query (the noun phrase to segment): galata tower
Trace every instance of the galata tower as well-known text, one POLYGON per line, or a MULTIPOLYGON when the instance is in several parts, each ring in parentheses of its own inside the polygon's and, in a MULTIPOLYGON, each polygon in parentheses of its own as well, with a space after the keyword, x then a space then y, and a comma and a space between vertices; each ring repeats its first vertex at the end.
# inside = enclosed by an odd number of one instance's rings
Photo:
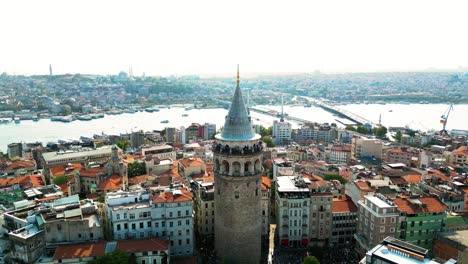
POLYGON ((261 252, 261 188, 262 166, 262 143, 259 135, 254 132, 249 111, 245 105, 239 84, 240 80, 238 67, 237 72, 237 84, 231 106, 225 120, 225 124, 222 133, 216 135, 216 141, 213 146, 214 152, 215 194, 215 248, 218 259, 226 263, 259 263, 261 252))

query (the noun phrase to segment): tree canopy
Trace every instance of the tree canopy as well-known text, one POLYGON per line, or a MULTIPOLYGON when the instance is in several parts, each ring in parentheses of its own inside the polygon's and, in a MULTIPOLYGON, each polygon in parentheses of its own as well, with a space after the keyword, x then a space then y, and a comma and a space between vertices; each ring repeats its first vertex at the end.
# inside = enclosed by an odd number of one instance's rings
POLYGON ((122 141, 117 141, 116 144, 120 149, 125 150, 129 148, 130 148, 131 144, 129 140, 124 140, 122 141))
POLYGON ((341 176, 337 174, 325 174, 323 177, 323 179, 329 181, 333 180, 337 180, 342 184, 344 184, 348 181, 341 176))
POLYGON ((62 176, 58 176, 53 179, 53 183, 57 185, 59 185, 67 183, 67 181, 68 181, 66 176, 60 175, 62 176))
POLYGON ((267 136, 263 136, 261 139, 262 141, 266 143, 267 147, 275 147, 275 143, 273 141, 271 137, 267 136))
POLYGON ((320 264, 320 263, 316 257, 314 256, 310 256, 306 257, 303 261, 302 264, 320 264))
POLYGON ((129 254, 120 250, 116 250, 112 252, 104 254, 104 255, 97 257, 98 258, 89 262, 87 263, 89 264, 122 264, 135 263, 135 262, 133 258, 131 258, 129 254))
POLYGON ((143 162, 134 162, 128 164, 128 177, 130 178, 146 174, 146 164, 143 162))
POLYGON ((387 128, 385 126, 381 126, 379 127, 374 129, 374 133, 376 137, 383 138, 385 138, 387 133, 387 128))

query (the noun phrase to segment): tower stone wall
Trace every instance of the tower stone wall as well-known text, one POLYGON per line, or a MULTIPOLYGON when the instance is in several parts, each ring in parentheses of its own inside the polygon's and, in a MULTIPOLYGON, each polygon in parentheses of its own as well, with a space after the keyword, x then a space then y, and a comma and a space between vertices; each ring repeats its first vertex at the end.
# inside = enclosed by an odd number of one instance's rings
POLYGON ((214 159, 215 189, 214 199, 215 203, 215 248, 218 259, 225 263, 259 263, 261 256, 261 232, 262 228, 261 203, 262 192, 261 187, 262 163, 262 143, 259 135, 254 133, 251 120, 250 114, 244 103, 239 85, 239 71, 238 73, 237 84, 232 103, 225 121, 225 125, 222 133, 215 136, 216 140, 213 146, 214 159))

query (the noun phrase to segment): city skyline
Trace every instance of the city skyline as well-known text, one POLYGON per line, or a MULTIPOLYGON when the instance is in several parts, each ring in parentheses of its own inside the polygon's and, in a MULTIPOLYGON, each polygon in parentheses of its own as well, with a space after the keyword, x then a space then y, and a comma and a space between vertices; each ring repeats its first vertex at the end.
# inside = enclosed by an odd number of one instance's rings
POLYGON ((246 75, 254 73, 353 72, 420 71, 431 69, 444 70, 464 70, 468 65, 468 54, 463 50, 468 44, 468 37, 462 33, 468 19, 463 13, 468 4, 461 1, 442 3, 434 1, 393 1, 389 4, 366 1, 345 2, 335 1, 298 2, 285 4, 277 2, 258 2, 222 3, 207 1, 194 3, 183 1, 164 3, 141 2, 131 5, 127 2, 100 1, 92 4, 88 1, 72 2, 49 1, 38 3, 31 1, 0 3, 0 24, 5 25, 0 53, 0 72, 29 75, 49 73, 49 64, 52 64, 54 74, 76 73, 91 74, 113 74, 133 68, 134 75, 169 75, 174 74, 227 75, 232 72, 233 65, 240 64, 246 75))

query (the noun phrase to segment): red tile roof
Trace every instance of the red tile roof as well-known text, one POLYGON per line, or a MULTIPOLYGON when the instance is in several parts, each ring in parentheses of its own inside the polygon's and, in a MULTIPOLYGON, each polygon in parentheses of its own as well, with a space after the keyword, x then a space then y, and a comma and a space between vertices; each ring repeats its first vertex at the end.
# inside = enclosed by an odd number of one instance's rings
POLYGON ((393 201, 397 205, 399 212, 404 212, 408 214, 416 214, 425 212, 432 213, 439 213, 444 212, 447 208, 440 200, 435 197, 430 196, 422 197, 413 199, 411 198, 398 198, 393 201), (422 205, 418 204, 419 202, 423 204, 422 205))
POLYGON ((9 165, 2 170, 6 171, 10 171, 19 169, 24 168, 33 168, 37 165, 36 164, 34 160, 14 160, 16 161, 12 161, 10 165, 9 165))
POLYGON ((357 212, 357 208, 356 206, 350 197, 346 195, 344 195, 338 198, 334 198, 332 202, 332 212, 335 213, 336 213, 357 212))
POLYGON ((421 175, 406 175, 401 177, 406 180, 409 184, 414 183, 420 183, 422 179, 421 175))
POLYGON ((182 188, 177 190, 176 191, 164 192, 158 195, 153 196, 152 200, 154 204, 155 203, 168 203, 181 202, 192 201, 192 193, 186 189, 182 188))
POLYGON ((148 177, 148 175, 146 174, 144 175, 136 176, 131 178, 130 177, 128 181, 129 185, 135 185, 140 184, 146 181, 148 177))
POLYGON ((26 175, 28 176, 23 176, 12 178, 0 179, 0 186, 10 186, 15 184, 19 184, 23 188, 27 189, 28 188, 45 186, 45 180, 43 175, 26 175))
POLYGON ((94 257, 100 256, 104 254, 106 246, 106 242, 98 242, 96 243, 83 243, 77 244, 59 245, 55 251, 53 258, 54 260, 79 258, 94 257))
POLYGON ((96 177, 100 174, 106 173, 105 172, 105 168, 103 167, 100 167, 96 168, 90 168, 80 171, 80 177, 96 177))
POLYGON ((360 190, 365 191, 371 191, 369 192, 375 191, 375 189, 371 187, 368 183, 369 182, 363 181, 355 181, 354 183, 360 190))
POLYGON ((204 161, 199 158, 186 158, 179 160, 179 163, 183 165, 185 167, 193 167, 202 166, 204 163, 204 161))
POLYGON ((118 249, 125 252, 132 253, 140 252, 159 251, 164 251, 168 250, 169 246, 169 245, 168 241, 157 238, 150 238, 152 239, 134 240, 128 240, 118 241, 117 248, 118 249))
POLYGON ((262 191, 267 191, 265 190, 271 189, 271 180, 267 177, 263 176, 262 179, 262 191))
POLYGON ((123 183, 119 175, 115 174, 110 177, 103 180, 99 183, 98 188, 99 190, 108 191, 118 190, 122 188, 123 184, 123 183))
POLYGON ((459 155, 461 155, 468 156, 468 146, 462 146, 457 149, 451 152, 454 154, 459 155))
POLYGON ((78 171, 78 172, 82 170, 83 166, 80 164, 75 163, 70 165, 67 165, 67 164, 50 167, 50 170, 51 176, 58 176, 69 175, 74 173, 78 171))

